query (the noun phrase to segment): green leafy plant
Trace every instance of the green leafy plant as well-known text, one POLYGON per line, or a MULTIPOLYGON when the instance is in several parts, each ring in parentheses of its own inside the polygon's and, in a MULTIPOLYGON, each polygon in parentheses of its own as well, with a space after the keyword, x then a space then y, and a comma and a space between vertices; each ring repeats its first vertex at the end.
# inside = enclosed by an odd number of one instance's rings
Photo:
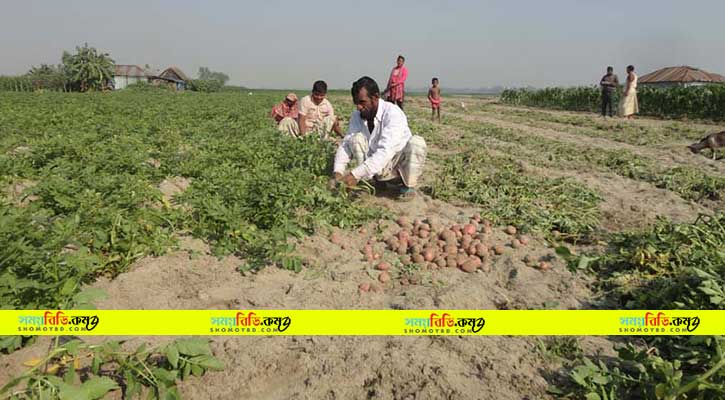
POLYGON ((25 364, 31 367, 27 372, 13 379, 0 389, 0 394, 9 399, 28 399, 32 398, 70 400, 93 400, 101 398, 110 392, 120 390, 125 398, 133 398, 145 393, 148 399, 181 399, 176 386, 178 381, 186 379, 191 375, 201 376, 208 371, 222 370, 224 366, 211 352, 208 342, 202 339, 179 339, 161 348, 149 349, 144 343, 133 351, 124 350, 120 342, 111 341, 100 345, 90 345, 78 340, 72 340, 54 347, 44 358, 30 360, 25 364))

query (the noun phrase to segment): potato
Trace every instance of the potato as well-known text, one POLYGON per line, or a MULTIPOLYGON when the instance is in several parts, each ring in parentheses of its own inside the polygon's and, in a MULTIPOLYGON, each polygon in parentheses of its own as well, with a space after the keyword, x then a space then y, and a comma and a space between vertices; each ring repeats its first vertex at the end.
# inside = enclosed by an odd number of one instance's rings
POLYGON ((429 231, 421 229, 418 233, 418 235, 419 237, 424 239, 429 237, 430 233, 429 231))
POLYGON ((483 244, 479 244, 477 245, 476 246, 476 253, 479 257, 483 257, 487 255, 489 250, 487 246, 483 244))
POLYGON ((457 267, 457 261, 455 256, 448 256, 446 259, 446 267, 450 268, 454 268, 457 267))
POLYGON ((408 242, 404 240, 402 241, 401 241, 398 247, 397 252, 399 255, 403 255, 407 253, 408 249, 408 242))
POLYGON ((470 235, 464 234, 461 238, 461 245, 464 247, 468 247, 472 243, 473 239, 470 235))
POLYGON ((425 260, 429 262, 433 260, 434 260, 436 255, 434 250, 430 248, 426 248, 423 252, 423 256, 425 260))
POLYGON ((469 255, 476 255, 477 253, 476 245, 472 244, 467 248, 466 249, 466 253, 469 255))
POLYGON ((391 280, 391 276, 389 272, 387 271, 382 271, 378 276, 378 280, 383 284, 388 282, 391 280))
POLYGON ((437 264, 433 262, 430 262, 426 264, 426 269, 429 270, 433 270, 438 268, 437 264))
POLYGON ((447 264, 446 259, 442 257, 440 257, 435 260, 435 264, 439 267, 441 268, 445 268, 447 264))
POLYGON ((470 257, 460 266, 461 270, 468 273, 472 273, 474 272, 481 266, 482 262, 478 257, 470 257))
POLYGON ((417 244, 410 246, 410 253, 412 254, 416 254, 421 253, 423 249, 421 248, 423 247, 418 244, 417 244))
POLYGON ((551 265, 550 263, 545 261, 541 261, 539 264, 539 269, 543 271, 545 271, 551 269, 551 265))
POLYGON ((522 246, 521 242, 517 239, 513 239, 511 243, 511 247, 515 249, 521 248, 522 246))
POLYGON ((400 259, 402 265, 410 265, 412 262, 411 257, 407 255, 403 255, 400 259))
POLYGON ((410 225, 410 220, 408 217, 404 216, 400 216, 396 221, 397 224, 402 227, 408 225, 410 225))
POLYGON ((410 232, 407 230, 400 230, 396 235, 397 239, 401 241, 404 240, 408 240, 411 236, 410 232))
POLYGON ((476 232, 476 226, 472 224, 468 223, 470 224, 466 224, 462 229, 462 232, 466 235, 474 235, 476 232))
POLYGON ((489 235, 493 233, 493 230, 491 226, 484 226, 484 234, 489 235))
POLYGON ((460 232, 462 228, 459 224, 455 224, 451 226, 450 230, 454 232, 460 232))
POLYGON ((375 269, 382 271, 389 271, 392 267, 390 263, 383 261, 376 265, 375 269))
POLYGON ((522 245, 526 245, 528 244, 530 240, 527 236, 521 235, 520 237, 519 235, 519 240, 522 245))
POLYGON ((441 239, 447 242, 451 239, 455 239, 456 237, 456 235, 454 231, 450 230, 443 230, 440 235, 440 239, 441 239))
POLYGON ((421 231, 422 230, 429 231, 431 230, 431 226, 430 225, 426 223, 422 223, 420 226, 421 231))
POLYGON ((504 231, 508 234, 511 235, 515 235, 517 231, 517 229, 513 226, 507 226, 504 231))
POLYGON ((481 222, 481 217, 480 213, 476 213, 472 216, 472 220, 473 219, 478 222, 481 222))
POLYGON ((360 283, 358 289, 359 287, 359 291, 364 293, 370 291, 370 283, 360 283))
POLYGON ((373 249, 371 245, 367 245, 363 247, 362 253, 365 254, 372 253, 373 251, 373 249))
POLYGON ((458 251, 458 247, 455 245, 449 244, 444 247, 444 251, 445 253, 451 255, 455 255, 458 251))
POLYGON ((359 233, 362 234, 367 234, 367 230, 363 227, 362 226, 359 230, 359 233))
POLYGON ((376 253, 374 253, 373 256, 373 260, 378 260, 380 258, 380 254, 376 253))
POLYGON ((505 251, 505 250, 504 246, 500 245, 495 245, 493 249, 495 253, 495 254, 500 255, 504 253, 505 251))
POLYGON ((461 254, 456 257, 456 263, 458 267, 461 267, 468 259, 468 257, 463 254, 461 254))

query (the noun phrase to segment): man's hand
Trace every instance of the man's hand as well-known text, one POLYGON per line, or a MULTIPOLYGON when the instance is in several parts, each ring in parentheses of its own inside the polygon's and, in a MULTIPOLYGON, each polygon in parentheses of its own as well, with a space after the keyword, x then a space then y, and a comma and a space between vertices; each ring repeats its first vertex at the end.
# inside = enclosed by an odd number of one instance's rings
POLYGON ((352 174, 353 173, 347 173, 343 178, 342 176, 342 181, 345 185, 349 187, 353 187, 357 185, 358 181, 352 174))
POLYGON ((335 172, 333 176, 328 182, 328 186, 330 190, 334 190, 337 186, 342 180, 343 176, 341 173, 335 172))

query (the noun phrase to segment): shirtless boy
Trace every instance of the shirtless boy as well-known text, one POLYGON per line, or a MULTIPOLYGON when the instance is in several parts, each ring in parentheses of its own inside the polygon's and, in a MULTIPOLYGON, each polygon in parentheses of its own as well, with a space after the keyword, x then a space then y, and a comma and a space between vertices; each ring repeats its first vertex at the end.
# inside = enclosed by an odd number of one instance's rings
POLYGON ((428 94, 428 98, 431 104, 432 113, 431 117, 434 121, 437 113, 437 119, 440 124, 441 119, 440 114, 440 108, 441 100, 439 82, 438 78, 432 78, 432 86, 429 90, 428 94))

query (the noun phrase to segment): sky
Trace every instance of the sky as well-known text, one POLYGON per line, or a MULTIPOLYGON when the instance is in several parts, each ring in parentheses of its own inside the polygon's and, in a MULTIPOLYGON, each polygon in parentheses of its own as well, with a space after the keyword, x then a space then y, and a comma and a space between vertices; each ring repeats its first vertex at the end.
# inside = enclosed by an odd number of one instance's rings
POLYGON ((612 65, 621 77, 627 64, 634 64, 640 75, 664 66, 689 65, 725 75, 725 0, 595 1, 588 0, 416 1, 303 1, 149 0, 143 1, 3 0, 0 16, 0 75, 20 74, 41 63, 59 64, 62 52, 86 43, 110 54, 117 64, 149 65, 160 69, 175 64, 193 78, 201 66, 230 75, 230 84, 259 88, 289 89, 310 88, 315 80, 324 79, 331 88, 348 89, 355 79, 367 74, 384 86, 398 54, 404 54, 409 72, 407 88, 426 88, 433 76, 439 77, 442 88, 462 88, 577 85, 598 83, 607 65, 612 65))

